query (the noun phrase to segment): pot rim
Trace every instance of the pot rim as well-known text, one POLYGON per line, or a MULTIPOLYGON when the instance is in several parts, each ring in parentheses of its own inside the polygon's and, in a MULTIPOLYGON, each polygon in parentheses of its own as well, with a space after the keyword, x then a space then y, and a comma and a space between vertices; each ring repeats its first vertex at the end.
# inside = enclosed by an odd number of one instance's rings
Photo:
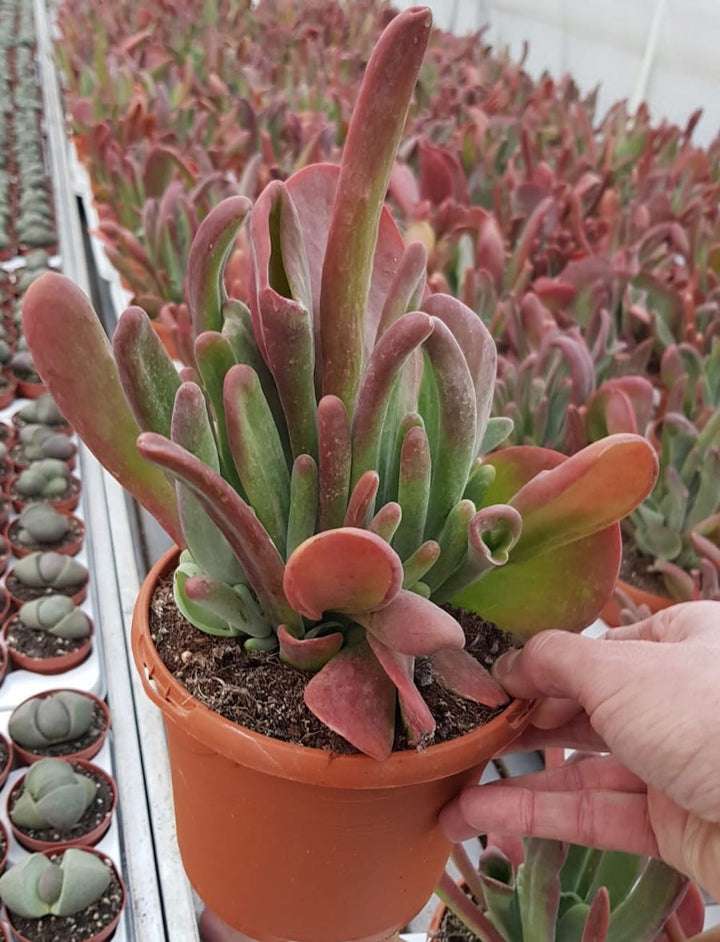
POLYGON ((387 759, 380 761, 361 754, 337 755, 326 750, 280 741, 244 728, 213 711, 198 700, 178 682, 161 660, 149 635, 147 614, 151 597, 158 580, 172 567, 179 552, 178 547, 172 547, 154 564, 142 584, 133 612, 131 641, 134 659, 147 695, 162 711, 166 721, 178 725, 200 744, 235 761, 273 775, 326 787, 364 789, 385 788, 431 781, 446 777, 490 758, 517 738, 526 726, 537 701, 513 700, 504 711, 484 725, 451 741, 430 746, 421 751, 409 750, 395 752, 387 759))

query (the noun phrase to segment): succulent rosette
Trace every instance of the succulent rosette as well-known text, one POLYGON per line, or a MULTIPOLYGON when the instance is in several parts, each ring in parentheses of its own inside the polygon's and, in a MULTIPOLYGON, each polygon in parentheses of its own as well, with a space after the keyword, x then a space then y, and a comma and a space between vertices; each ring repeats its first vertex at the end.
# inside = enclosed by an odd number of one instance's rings
POLYGON ((253 207, 245 197, 229 197, 209 212, 199 227, 189 254, 186 294, 195 337, 193 365, 179 375, 138 306, 124 312, 110 346, 88 299, 73 283, 53 273, 33 283, 24 301, 24 329, 38 369, 62 411, 101 461, 184 549, 174 583, 178 607, 199 629, 238 637, 253 650, 280 650, 283 660, 314 673, 304 694, 309 709, 361 751, 381 759, 391 752, 398 707, 411 744, 430 743, 435 723, 412 677, 416 658, 431 657, 444 684, 497 707, 507 700, 505 693, 464 649, 463 632, 441 604, 461 605, 524 637, 549 626, 579 630, 593 620, 614 586, 620 559, 619 521, 651 490, 658 467, 654 452, 641 437, 624 433, 602 439, 568 459, 551 450, 520 446, 491 453, 510 431, 508 419, 490 419, 496 371, 495 344, 478 316, 456 298, 427 291, 425 250, 417 243, 407 244, 383 202, 430 29, 429 12, 415 8, 397 16, 383 33, 367 68, 348 133, 342 165, 314 164, 265 188, 253 207), (243 224, 252 259, 252 282, 245 298, 228 297, 223 273, 243 224), (87 368, 77 371, 79 349, 87 368))

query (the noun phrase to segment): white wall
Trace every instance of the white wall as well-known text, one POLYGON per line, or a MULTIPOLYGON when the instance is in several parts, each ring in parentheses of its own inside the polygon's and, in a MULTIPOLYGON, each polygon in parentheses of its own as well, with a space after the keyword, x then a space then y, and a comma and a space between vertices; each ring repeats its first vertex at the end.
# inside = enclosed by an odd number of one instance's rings
MULTIPOLYGON (((695 132, 696 143, 706 143, 720 131, 720 0, 433 0, 429 0, 438 26, 464 33, 489 23, 488 39, 498 48, 508 46, 515 59, 521 54, 523 39, 531 45, 526 67, 534 77, 547 70, 556 77, 569 71, 584 92, 600 85, 599 107, 601 114, 617 99, 626 98, 636 105, 639 100, 648 100, 654 121, 665 117, 683 126, 696 107, 702 107, 705 113, 695 132)), ((395 0, 397 7, 413 6, 413 0, 395 0)))

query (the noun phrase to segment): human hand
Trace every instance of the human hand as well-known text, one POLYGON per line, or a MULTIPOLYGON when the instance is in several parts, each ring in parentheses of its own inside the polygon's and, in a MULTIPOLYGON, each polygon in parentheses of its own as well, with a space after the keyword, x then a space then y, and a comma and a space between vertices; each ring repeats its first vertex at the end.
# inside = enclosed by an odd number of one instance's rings
POLYGON ((478 833, 492 832, 552 838, 599 848, 655 856, 691 876, 720 900, 720 603, 699 601, 672 606, 637 624, 611 630, 602 641, 551 630, 533 637, 521 651, 500 657, 493 672, 513 697, 544 698, 533 719, 533 725, 511 749, 557 746, 610 752, 539 773, 467 789, 441 812, 441 824, 450 840, 459 841, 478 833))

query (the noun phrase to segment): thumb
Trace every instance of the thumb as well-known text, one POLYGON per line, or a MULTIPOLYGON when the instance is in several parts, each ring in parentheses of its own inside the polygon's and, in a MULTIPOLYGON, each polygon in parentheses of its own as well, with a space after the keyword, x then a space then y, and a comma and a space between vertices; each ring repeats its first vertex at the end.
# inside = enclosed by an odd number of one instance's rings
POLYGON ((579 700, 581 691, 590 676, 590 669, 597 670, 600 648, 606 648, 598 640, 557 630, 542 631, 531 638, 522 649, 509 652, 498 659, 493 668, 493 674, 511 696, 526 699, 550 697, 579 700))

